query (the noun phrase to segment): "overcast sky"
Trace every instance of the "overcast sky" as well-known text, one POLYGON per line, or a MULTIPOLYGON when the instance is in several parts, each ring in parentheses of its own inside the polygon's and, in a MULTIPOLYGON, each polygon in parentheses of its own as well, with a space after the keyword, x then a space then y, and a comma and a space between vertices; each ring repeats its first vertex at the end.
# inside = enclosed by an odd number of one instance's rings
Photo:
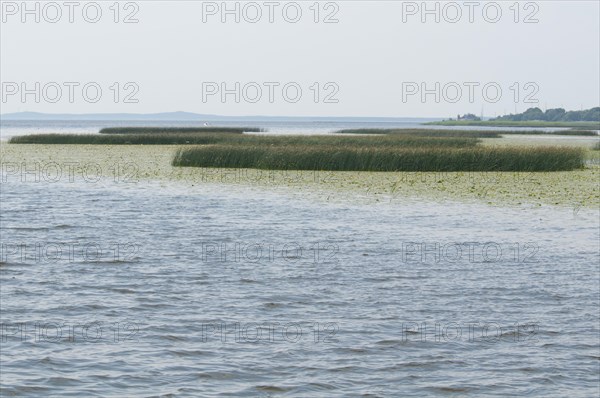
POLYGON ((118 16, 112 2, 81 2, 71 10, 60 1, 51 5, 28 1, 32 14, 23 13, 21 2, 2 2, 1 52, 2 112, 33 111, 56 113, 128 112, 143 113, 178 111, 230 115, 444 117, 470 112, 492 116, 530 107, 579 109, 600 106, 600 7, 595 1, 556 1, 516 2, 426 2, 432 14, 423 14, 422 2, 360 1, 313 2, 227 2, 231 10, 238 6, 239 23, 234 13, 223 15, 221 2, 181 1, 154 1, 120 2, 118 16), (223 88, 230 90, 224 99, 220 93, 223 88), (24 88, 32 92, 21 96, 24 88), (423 89, 430 91, 422 98, 423 89))

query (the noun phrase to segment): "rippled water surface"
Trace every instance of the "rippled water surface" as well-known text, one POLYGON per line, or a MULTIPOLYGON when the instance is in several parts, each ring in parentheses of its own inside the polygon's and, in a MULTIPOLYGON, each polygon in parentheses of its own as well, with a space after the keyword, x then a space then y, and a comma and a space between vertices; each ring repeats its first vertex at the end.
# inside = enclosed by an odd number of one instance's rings
POLYGON ((104 180, 97 183, 2 183, 1 212, 3 249, 1 266, 2 342, 2 387, 4 396, 386 396, 507 396, 596 396, 599 392, 599 214, 597 210, 564 208, 502 208, 471 204, 405 201, 360 204, 349 199, 333 203, 288 193, 229 186, 144 182, 126 186, 104 180))

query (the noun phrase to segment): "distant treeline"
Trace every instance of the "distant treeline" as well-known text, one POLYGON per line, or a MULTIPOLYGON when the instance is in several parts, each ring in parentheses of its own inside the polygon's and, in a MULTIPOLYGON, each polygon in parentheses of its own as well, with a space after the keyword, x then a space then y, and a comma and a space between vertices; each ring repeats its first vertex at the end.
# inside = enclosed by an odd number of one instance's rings
POLYGON ((528 108, 525 112, 513 115, 513 114, 501 116, 490 121, 537 121, 560 122, 577 122, 581 121, 590 122, 600 122, 600 107, 592 108, 588 110, 576 111, 566 111, 562 108, 549 109, 544 112, 539 108, 528 108))

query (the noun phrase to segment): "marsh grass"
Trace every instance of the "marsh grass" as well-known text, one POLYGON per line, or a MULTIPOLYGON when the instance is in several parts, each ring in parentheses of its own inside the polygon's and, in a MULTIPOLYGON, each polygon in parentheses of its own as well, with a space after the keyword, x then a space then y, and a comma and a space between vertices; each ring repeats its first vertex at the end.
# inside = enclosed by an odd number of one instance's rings
POLYGON ((112 127, 110 128, 104 128, 100 130, 99 134, 181 134, 194 134, 199 133, 204 134, 217 133, 240 134, 247 132, 261 132, 261 128, 247 127, 234 128, 226 127, 183 127, 185 128, 177 127, 112 127))
POLYGON ((500 138, 504 135, 558 135, 581 136, 597 136, 597 131, 575 129, 551 132, 535 130, 524 130, 520 131, 516 130, 497 131, 481 130, 438 130, 416 129, 347 129, 335 132, 341 134, 379 135, 406 134, 414 136, 427 137, 464 137, 487 138, 500 138))
POLYGON ((480 138, 471 136, 449 136, 435 133, 430 135, 413 133, 373 135, 339 135, 299 136, 253 135, 229 133, 101 134, 78 135, 74 134, 43 134, 12 137, 10 143, 33 144, 89 144, 112 145, 193 145, 179 149, 172 162, 172 166, 191 167, 246 168, 284 170, 376 171, 564 171, 582 168, 584 164, 584 150, 576 148, 554 147, 515 147, 479 146, 480 138))
POLYGON ((481 140, 471 137, 433 137, 409 135, 358 136, 323 135, 301 136, 297 135, 277 136, 253 136, 247 135, 239 137, 230 137, 223 143, 236 144, 270 146, 280 146, 309 147, 332 146, 388 147, 429 147, 433 146, 454 147, 458 148, 463 147, 475 147, 481 140))
POLYGON ((202 147, 180 148, 172 161, 172 166, 215 168, 246 168, 280 170, 367 171, 536 171, 561 171, 579 169, 584 166, 584 150, 574 148, 540 147, 482 147, 456 148, 439 146, 406 148, 398 147, 360 147, 352 145, 336 146, 280 146, 276 147, 215 145, 202 147))
POLYGON ((124 145, 204 145, 218 144, 239 145, 270 146, 323 146, 352 145, 368 147, 411 147, 434 146, 459 147, 473 147, 480 141, 476 138, 466 137, 424 137, 408 135, 368 136, 275 136, 232 134, 227 133, 211 134, 170 134, 86 134, 42 134, 18 136, 11 138, 10 143, 19 144, 59 144, 124 145))
POLYGON ((181 134, 167 133, 169 134, 60 134, 39 134, 19 136, 12 137, 9 142, 15 144, 41 144, 82 145, 185 145, 189 144, 204 145, 224 142, 226 136, 238 136, 238 134, 181 134))
POLYGON ((501 138, 501 136, 498 132, 492 131, 483 131, 475 130, 471 131, 465 130, 444 130, 410 129, 377 129, 368 128, 364 129, 347 129, 336 131, 337 134, 362 135, 407 135, 421 137, 448 137, 457 138, 461 137, 478 138, 501 138))
POLYGON ((583 136, 598 136, 598 132, 596 131, 590 130, 586 130, 573 129, 569 130, 556 132, 552 132, 551 134, 556 135, 564 135, 583 136))

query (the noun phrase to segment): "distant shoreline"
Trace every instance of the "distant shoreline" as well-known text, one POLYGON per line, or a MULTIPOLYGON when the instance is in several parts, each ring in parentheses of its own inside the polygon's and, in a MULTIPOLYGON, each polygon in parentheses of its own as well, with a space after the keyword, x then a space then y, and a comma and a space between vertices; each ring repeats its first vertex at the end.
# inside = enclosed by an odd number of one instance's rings
POLYGON ((492 127, 530 127, 543 128, 547 127, 550 128, 554 127, 559 128, 568 128, 587 129, 600 130, 600 122, 558 122, 536 121, 462 121, 453 120, 449 121, 437 121, 425 123, 425 125, 446 126, 469 126, 492 127))

